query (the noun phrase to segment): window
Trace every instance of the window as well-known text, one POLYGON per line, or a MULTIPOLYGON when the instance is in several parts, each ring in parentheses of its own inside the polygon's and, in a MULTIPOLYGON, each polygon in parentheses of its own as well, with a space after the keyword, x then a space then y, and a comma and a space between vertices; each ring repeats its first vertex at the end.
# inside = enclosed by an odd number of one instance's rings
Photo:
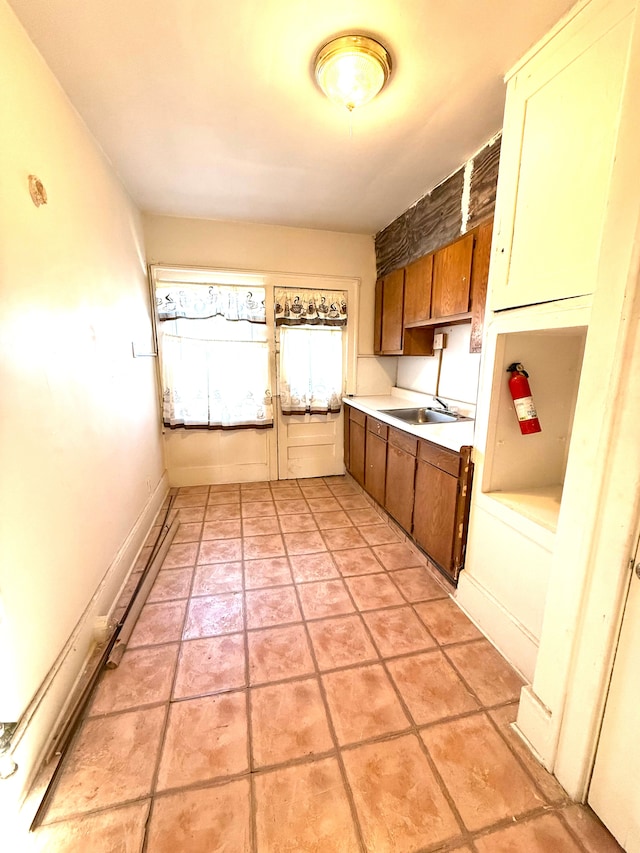
POLYGON ((284 328, 280 329, 280 377, 279 386, 281 410, 283 415, 336 413, 340 411, 343 391, 343 330, 325 327, 309 328, 284 328))
POLYGON ((274 426, 269 389, 269 352, 266 321, 264 288, 237 286, 180 283, 156 288, 156 301, 163 390, 163 423, 170 428, 238 429, 242 427, 261 428, 274 426))
POLYGON ((280 331, 279 392, 282 415, 287 415, 336 413, 340 411, 343 391, 343 364, 344 332, 347 322, 347 294, 342 291, 304 291, 291 288, 277 288, 275 294, 275 322, 280 331))

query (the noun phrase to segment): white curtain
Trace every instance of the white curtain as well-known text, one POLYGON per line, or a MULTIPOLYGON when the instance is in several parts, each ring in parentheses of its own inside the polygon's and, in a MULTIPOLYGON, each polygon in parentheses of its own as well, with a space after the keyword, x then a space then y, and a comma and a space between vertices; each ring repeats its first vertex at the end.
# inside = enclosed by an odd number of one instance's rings
POLYGON ((163 382, 163 420, 166 426, 175 427, 237 428, 241 426, 268 427, 273 425, 271 398, 268 390, 268 347, 266 343, 199 340, 164 334, 162 344, 163 382))
POLYGON ((280 333, 279 389, 281 408, 283 415, 309 414, 323 414, 340 411, 343 391, 343 333, 341 328, 322 327, 293 328, 281 327, 280 333))
MULTIPOLYGON (((273 427, 273 416, 270 386, 269 351, 265 322, 245 317, 247 304, 255 301, 264 308, 264 290, 251 292, 246 288, 214 288, 198 285, 187 288, 196 292, 178 298, 181 311, 164 311, 164 319, 158 324, 163 386, 163 423, 172 428, 228 429, 273 427), (211 316, 211 305, 214 300, 233 309, 211 316), (187 312, 189 317, 179 316, 187 312)), ((261 313, 256 309, 255 318, 261 313)), ((166 299, 166 293, 158 298, 166 299)))

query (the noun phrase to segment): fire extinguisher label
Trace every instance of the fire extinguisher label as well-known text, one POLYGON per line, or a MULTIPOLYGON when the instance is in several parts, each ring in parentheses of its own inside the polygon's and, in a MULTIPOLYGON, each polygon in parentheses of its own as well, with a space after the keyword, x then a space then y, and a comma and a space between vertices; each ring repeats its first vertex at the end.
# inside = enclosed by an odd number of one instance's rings
POLYGON ((518 420, 521 422, 538 418, 532 396, 528 396, 514 400, 514 404, 518 420))

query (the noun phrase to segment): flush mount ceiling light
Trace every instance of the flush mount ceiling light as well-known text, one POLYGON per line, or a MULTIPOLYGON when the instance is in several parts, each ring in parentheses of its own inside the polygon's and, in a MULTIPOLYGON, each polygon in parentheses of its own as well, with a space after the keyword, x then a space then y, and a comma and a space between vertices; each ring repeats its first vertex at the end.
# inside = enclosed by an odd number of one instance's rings
POLYGON ((371 101, 380 91, 386 83, 391 73, 391 57, 383 45, 371 38, 361 35, 347 35, 331 40, 320 49, 315 60, 315 76, 319 86, 329 99, 351 111, 371 101))

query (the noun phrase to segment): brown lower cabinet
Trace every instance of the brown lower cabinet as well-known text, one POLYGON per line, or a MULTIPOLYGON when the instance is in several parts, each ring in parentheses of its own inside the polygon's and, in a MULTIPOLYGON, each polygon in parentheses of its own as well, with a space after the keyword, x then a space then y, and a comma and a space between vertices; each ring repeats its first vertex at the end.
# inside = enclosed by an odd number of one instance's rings
POLYGON ((458 453, 384 424, 347 405, 344 417, 349 419, 349 457, 345 454, 345 466, 377 503, 384 507, 416 543, 451 580, 456 582, 464 562, 472 475, 471 447, 465 446, 458 453))
POLYGON ((380 504, 384 503, 385 494, 387 459, 387 437, 388 427, 376 419, 367 416, 366 446, 365 451, 365 478, 364 489, 380 504))
POLYGON ((453 476, 426 462, 419 460, 417 464, 413 526, 413 535, 416 541, 442 568, 451 574, 455 530, 456 508, 458 493, 458 478, 453 476))
POLYGON ((410 435, 394 428, 390 427, 388 433, 386 482, 384 507, 387 511, 407 532, 411 532, 414 502, 414 488, 416 461, 417 439, 410 435))
POLYGON ((365 483, 365 433, 366 415, 359 411, 351 407, 346 407, 349 414, 349 466, 348 470, 357 482, 364 487, 365 483))

